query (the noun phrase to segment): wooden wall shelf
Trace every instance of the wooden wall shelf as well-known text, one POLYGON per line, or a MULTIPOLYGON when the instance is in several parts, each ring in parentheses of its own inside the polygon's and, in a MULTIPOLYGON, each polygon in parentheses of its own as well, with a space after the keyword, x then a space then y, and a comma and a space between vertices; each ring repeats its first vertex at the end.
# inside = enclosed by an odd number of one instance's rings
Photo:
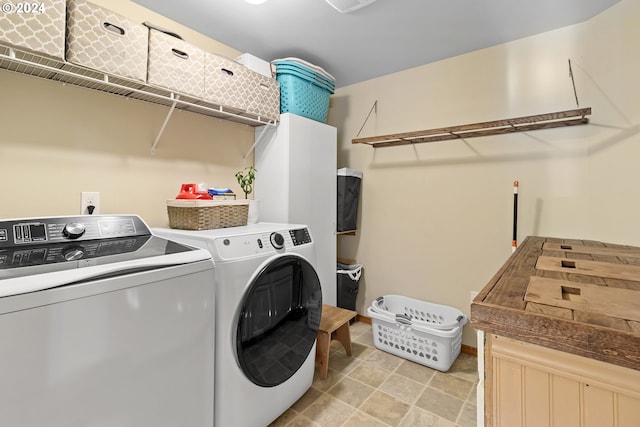
POLYGON ((511 133, 588 124, 589 120, 586 116, 591 114, 591 107, 578 109, 493 121, 439 128, 420 131, 393 134, 371 137, 353 139, 351 143, 356 144, 360 143, 370 145, 374 147, 383 147, 442 141, 511 133))

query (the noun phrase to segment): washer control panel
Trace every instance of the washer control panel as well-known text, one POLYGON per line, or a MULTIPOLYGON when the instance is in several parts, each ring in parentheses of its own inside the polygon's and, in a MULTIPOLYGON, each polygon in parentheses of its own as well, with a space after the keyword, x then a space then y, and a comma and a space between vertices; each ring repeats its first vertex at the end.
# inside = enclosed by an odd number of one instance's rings
POLYGON ((135 215, 129 216, 87 216, 59 217, 40 218, 0 221, 0 248, 57 243, 68 241, 80 241, 120 237, 128 237, 149 235, 150 231, 141 219, 135 215))
POLYGON ((170 248, 159 239, 149 243, 154 238, 146 225, 137 215, 98 215, 93 216, 53 217, 20 219, 0 221, 0 279, 28 275, 29 271, 23 271, 22 267, 31 267, 38 268, 39 274, 57 269, 70 267, 59 267, 65 263, 76 261, 81 262, 75 268, 112 262, 117 258, 121 261, 165 254, 170 248), (138 251, 144 247, 145 251, 138 251))

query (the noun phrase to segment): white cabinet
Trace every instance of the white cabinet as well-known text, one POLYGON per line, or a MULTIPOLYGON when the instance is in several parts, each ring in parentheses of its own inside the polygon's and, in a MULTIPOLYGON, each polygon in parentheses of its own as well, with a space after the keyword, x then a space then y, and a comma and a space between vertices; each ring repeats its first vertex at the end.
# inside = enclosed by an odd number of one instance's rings
POLYGON ((256 184, 254 198, 260 201, 259 220, 263 222, 278 222, 304 224, 308 225, 315 243, 317 258, 316 264, 323 291, 323 303, 336 306, 336 231, 337 191, 336 176, 337 154, 337 130, 332 126, 289 113, 281 114, 279 124, 274 127, 259 127, 255 130, 257 138, 265 132, 256 145, 255 152, 256 184))

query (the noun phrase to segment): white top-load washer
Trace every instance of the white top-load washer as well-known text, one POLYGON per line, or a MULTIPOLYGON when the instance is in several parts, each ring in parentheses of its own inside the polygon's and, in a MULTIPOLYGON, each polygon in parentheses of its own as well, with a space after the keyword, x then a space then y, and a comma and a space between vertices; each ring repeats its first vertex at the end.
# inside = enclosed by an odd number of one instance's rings
POLYGON ((196 231, 169 229, 153 229, 155 234, 180 242, 209 250, 212 254, 215 268, 216 308, 215 418, 215 426, 264 427, 273 421, 301 397, 311 387, 315 366, 315 345, 322 309, 322 291, 315 265, 316 259, 314 243, 306 225, 259 223, 246 226, 212 230, 196 231))
POLYGON ((208 251, 190 247, 155 236, 140 218, 134 215, 30 218, 0 221, 0 425, 30 427, 115 426, 121 427, 160 426, 211 426, 213 422, 215 326, 215 299, 213 263, 208 251))

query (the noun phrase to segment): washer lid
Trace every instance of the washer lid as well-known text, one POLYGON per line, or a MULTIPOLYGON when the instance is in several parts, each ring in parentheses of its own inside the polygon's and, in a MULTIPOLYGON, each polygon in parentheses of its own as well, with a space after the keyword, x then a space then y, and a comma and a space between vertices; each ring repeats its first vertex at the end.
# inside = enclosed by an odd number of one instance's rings
POLYGON ((208 251, 197 249, 152 235, 142 220, 138 216, 83 217, 48 218, 0 221, 0 297, 56 287, 100 277, 128 274, 134 271, 156 269, 210 259, 208 251), (71 231, 63 231, 70 227, 71 231))

